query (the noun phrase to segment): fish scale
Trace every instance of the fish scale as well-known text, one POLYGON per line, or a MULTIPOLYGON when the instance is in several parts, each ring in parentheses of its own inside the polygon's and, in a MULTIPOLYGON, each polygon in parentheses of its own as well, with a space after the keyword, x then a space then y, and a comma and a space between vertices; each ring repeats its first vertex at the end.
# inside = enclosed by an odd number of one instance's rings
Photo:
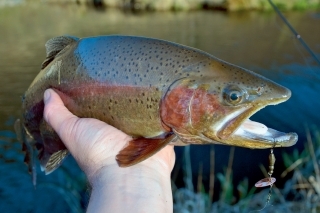
POLYGON ((296 142, 298 136, 294 133, 284 133, 268 128, 262 133, 258 129, 262 126, 247 119, 254 113, 268 105, 274 105, 285 101, 292 95, 289 90, 249 70, 225 62, 200 50, 163 40, 141 37, 116 35, 118 36, 102 36, 79 39, 75 37, 63 36, 51 39, 46 43, 47 57, 43 63, 41 70, 25 93, 22 105, 22 115, 21 122, 17 121, 17 131, 28 136, 23 142, 27 147, 34 146, 38 149, 41 166, 47 174, 59 167, 68 152, 59 137, 43 118, 43 94, 46 89, 51 88, 57 92, 68 109, 77 116, 81 118, 96 118, 113 126, 132 136, 133 140, 117 155, 116 159, 120 167, 131 166, 144 160, 151 156, 168 144, 220 144, 238 146, 250 148, 263 148, 293 146, 296 142))
POLYGON ((146 82, 154 86, 160 85, 160 87, 168 87, 170 82, 166 82, 173 76, 168 73, 168 70, 177 71, 175 75, 183 77, 188 75, 181 70, 187 65, 197 62, 197 55, 194 56, 190 55, 193 51, 187 49, 182 51, 180 46, 175 46, 169 45, 162 41, 156 40, 142 44, 139 40, 143 40, 143 38, 138 39, 134 43, 132 38, 128 37, 105 37, 101 38, 95 38, 87 39, 85 43, 80 42, 75 53, 81 59, 83 67, 90 67, 88 75, 93 78, 97 77, 100 72, 101 81, 107 81, 110 83, 116 83, 132 85, 132 84, 145 86, 146 82), (104 52, 100 50, 99 54, 88 54, 96 51, 102 44, 107 46, 108 50, 104 52), (172 56, 169 53, 176 52, 178 48, 180 53, 172 56), (122 49, 129 47, 129 52, 122 49), (154 75, 159 75, 158 78, 154 78, 154 75), (150 44, 151 45, 156 47, 149 48, 150 44), (104 64, 98 62, 104 60, 104 64), (185 63, 180 59, 185 59, 185 63), (179 65, 176 64, 179 60, 179 65), (99 72, 95 70, 101 70, 99 72))

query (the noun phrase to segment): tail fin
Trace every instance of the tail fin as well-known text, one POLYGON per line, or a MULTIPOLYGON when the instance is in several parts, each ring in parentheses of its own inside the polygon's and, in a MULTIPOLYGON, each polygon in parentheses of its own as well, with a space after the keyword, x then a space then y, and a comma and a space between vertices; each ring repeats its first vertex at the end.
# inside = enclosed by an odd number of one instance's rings
POLYGON ((28 167, 28 171, 32 176, 32 181, 34 186, 36 186, 36 178, 37 172, 36 174, 35 156, 34 149, 35 143, 31 136, 28 134, 27 133, 25 129, 20 120, 21 119, 17 119, 14 125, 15 130, 17 135, 18 140, 22 143, 22 150, 26 152, 24 160, 28 167))

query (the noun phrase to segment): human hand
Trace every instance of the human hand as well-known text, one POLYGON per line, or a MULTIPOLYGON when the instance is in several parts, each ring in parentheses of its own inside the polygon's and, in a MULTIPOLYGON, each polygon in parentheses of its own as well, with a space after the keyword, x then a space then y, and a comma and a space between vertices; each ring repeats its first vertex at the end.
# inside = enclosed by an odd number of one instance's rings
MULTIPOLYGON (((110 202, 107 206, 117 212, 127 211, 127 209, 118 210, 119 204, 116 194, 119 193, 119 187, 126 190, 120 191, 119 198, 127 203, 126 207, 130 210, 131 202, 133 206, 138 204, 136 199, 140 199, 145 209, 154 212, 154 205, 158 205, 160 201, 156 199, 154 204, 148 200, 144 201, 138 196, 157 193, 157 195, 164 194, 165 200, 165 207, 172 211, 172 198, 170 180, 170 174, 174 165, 175 157, 173 146, 168 145, 153 156, 138 164, 127 168, 120 168, 117 164, 115 157, 118 153, 132 138, 119 130, 99 120, 90 118, 79 118, 71 113, 64 105, 58 94, 51 89, 47 89, 44 95, 44 100, 45 104, 44 115, 45 120, 52 126, 82 169, 86 174, 92 186, 97 189, 96 203, 100 203, 98 199, 108 197, 110 202), (136 190, 136 197, 129 197, 126 199, 126 191, 132 191, 132 189, 136 190), (101 191, 105 186, 108 186, 108 191, 101 191), (150 203, 150 208, 145 203, 146 202, 150 203), (141 193, 136 189, 140 187, 141 193)), ((91 205, 91 199, 88 207, 94 208, 93 211, 100 211, 96 207, 102 205, 91 205)), ((142 209, 136 208, 137 213, 142 209)), ((93 190, 92 197, 95 194, 93 190)), ((106 202, 104 199, 100 202, 106 202)))
MULTIPOLYGON (((47 122, 55 129, 67 148, 83 170, 89 177, 91 176, 104 166, 116 163, 115 157, 118 153, 132 138, 119 130, 99 120, 91 118, 79 118, 71 113, 64 105, 58 94, 51 89, 48 89, 44 95, 45 104, 44 117, 47 122)), ((151 161, 157 160, 171 171, 174 165, 175 157, 173 150, 173 146, 167 146, 148 160, 151 161)))

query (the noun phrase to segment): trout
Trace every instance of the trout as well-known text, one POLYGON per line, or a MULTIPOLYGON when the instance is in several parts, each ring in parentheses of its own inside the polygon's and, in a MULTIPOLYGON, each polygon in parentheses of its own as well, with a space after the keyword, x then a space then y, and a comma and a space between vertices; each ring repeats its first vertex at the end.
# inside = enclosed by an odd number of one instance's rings
POLYGON ((23 149, 27 151, 25 161, 30 164, 29 170, 34 172, 33 160, 32 155, 34 147, 38 150, 38 156, 43 170, 47 175, 60 166, 64 158, 68 155, 68 151, 59 137, 52 128, 43 118, 44 103, 43 98, 44 91, 49 88, 53 89, 59 94, 65 105, 72 113, 81 118, 96 118, 115 127, 132 136, 133 140, 117 155, 116 159, 120 167, 131 166, 148 158, 168 144, 180 145, 195 144, 219 144, 259 149, 278 147, 286 147, 294 145, 298 138, 297 133, 285 133, 269 128, 262 124, 249 119, 254 113, 268 105, 274 105, 288 100, 291 95, 290 90, 275 83, 256 73, 220 60, 209 54, 197 49, 166 41, 151 38, 115 35, 85 38, 80 39, 70 36, 62 36, 51 39, 46 44, 47 57, 43 63, 41 70, 25 93, 22 99, 22 119, 17 121, 15 126, 20 138, 24 142, 23 149))

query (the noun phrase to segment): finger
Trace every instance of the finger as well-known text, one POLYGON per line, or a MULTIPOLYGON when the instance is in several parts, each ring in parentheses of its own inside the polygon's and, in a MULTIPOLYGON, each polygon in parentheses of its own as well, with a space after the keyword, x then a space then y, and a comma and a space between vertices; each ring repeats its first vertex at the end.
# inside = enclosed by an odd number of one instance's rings
POLYGON ((119 151, 128 141, 132 139, 131 137, 115 128, 105 123, 98 120, 92 119, 82 120, 73 114, 65 107, 63 102, 57 93, 51 89, 47 89, 44 94, 44 100, 45 104, 44 115, 45 120, 50 124, 72 154, 77 153, 77 150, 81 148, 80 144, 82 140, 83 141, 88 142, 90 137, 90 141, 98 141, 103 139, 110 142, 116 142, 117 148, 113 147, 113 149, 119 151), (103 131, 105 137, 101 138, 98 137, 101 130, 103 131), (75 143, 76 141, 80 143, 75 143))
POLYGON ((53 128, 68 148, 71 146, 67 143, 70 141, 74 141, 74 139, 69 137, 73 136, 70 132, 70 131, 76 124, 79 118, 71 113, 64 105, 64 104, 59 96, 54 90, 50 89, 49 89, 45 91, 44 96, 44 101, 45 105, 44 112, 44 118, 53 128), (71 129, 69 128, 63 128, 66 127, 71 127, 71 129))

